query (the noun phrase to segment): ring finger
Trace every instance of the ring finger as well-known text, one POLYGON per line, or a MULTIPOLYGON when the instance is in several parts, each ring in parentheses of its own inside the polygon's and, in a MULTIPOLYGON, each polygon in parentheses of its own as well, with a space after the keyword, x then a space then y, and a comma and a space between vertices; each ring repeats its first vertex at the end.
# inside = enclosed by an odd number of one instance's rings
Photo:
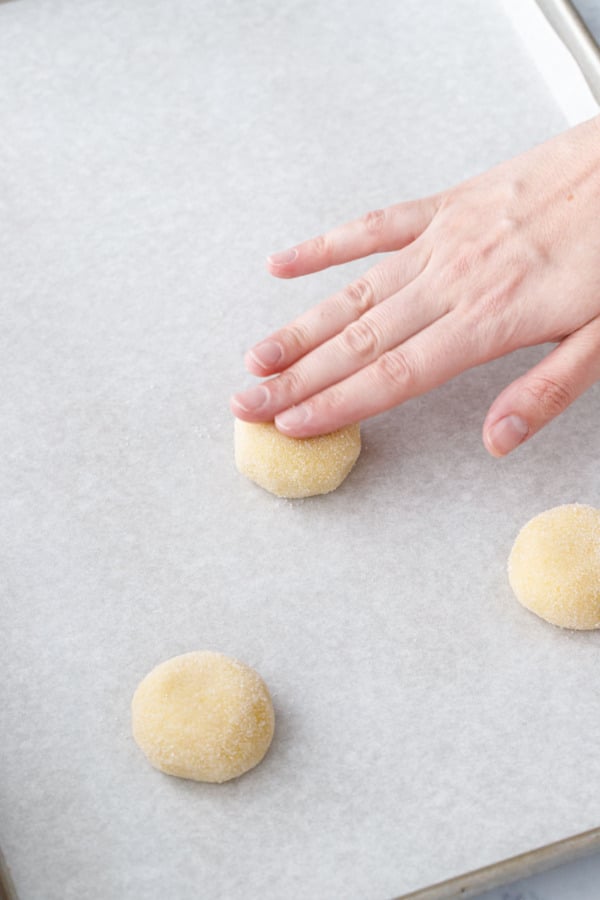
POLYGON ((339 333, 350 323, 357 320, 369 310, 416 279, 427 266, 430 254, 428 246, 425 241, 418 240, 406 248, 386 257, 371 268, 364 275, 301 316, 248 351, 245 358, 246 367, 254 374, 262 377, 283 371, 303 356, 339 333))

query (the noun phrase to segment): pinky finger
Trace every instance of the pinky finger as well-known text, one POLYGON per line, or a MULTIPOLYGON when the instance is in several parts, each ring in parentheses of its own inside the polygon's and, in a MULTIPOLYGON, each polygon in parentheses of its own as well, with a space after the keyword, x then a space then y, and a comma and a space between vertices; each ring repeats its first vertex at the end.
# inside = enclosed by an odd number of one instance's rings
POLYGON ((538 364, 511 384, 499 395, 490 408, 483 426, 483 441, 488 451, 495 457, 504 456, 535 434, 562 412, 600 378, 600 316, 566 338, 538 364))

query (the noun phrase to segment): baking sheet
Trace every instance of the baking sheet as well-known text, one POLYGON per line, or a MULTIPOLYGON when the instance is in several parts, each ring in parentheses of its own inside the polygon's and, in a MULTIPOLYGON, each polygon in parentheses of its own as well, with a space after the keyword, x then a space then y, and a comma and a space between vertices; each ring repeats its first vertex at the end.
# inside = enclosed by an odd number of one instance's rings
POLYGON ((285 284, 266 276, 262 256, 371 208, 441 189, 561 130, 567 121, 499 3, 376 2, 371 4, 274 2, 243 4, 15 0, 0 9, 0 321, 2 677, 0 715, 0 841, 20 899, 86 898, 393 897, 597 826, 600 779, 597 662, 600 636, 555 631, 516 605, 506 582, 504 562, 522 522, 549 505, 576 500, 598 504, 598 389, 594 389, 529 445, 501 463, 486 456, 479 433, 487 407, 502 387, 543 355, 539 348, 501 360, 364 425, 364 453, 350 479, 332 496, 293 503, 274 499, 235 474, 227 395, 242 383, 241 354, 250 343, 362 271, 362 263, 285 284), (138 681, 161 659, 196 648, 221 649, 257 667, 273 691, 277 734, 265 763, 242 779, 219 787, 172 780, 148 768, 129 735, 129 700, 138 681))
POLYGON ((600 97, 600 53, 594 38, 574 5, 568 0, 503 0, 504 10, 514 24, 535 65, 569 123, 574 124, 597 114, 600 97))

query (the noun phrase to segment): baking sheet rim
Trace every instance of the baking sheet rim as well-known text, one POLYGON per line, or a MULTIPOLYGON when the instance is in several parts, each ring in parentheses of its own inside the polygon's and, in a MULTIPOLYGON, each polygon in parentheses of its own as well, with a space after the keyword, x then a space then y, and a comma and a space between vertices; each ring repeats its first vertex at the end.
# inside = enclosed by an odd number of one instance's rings
POLYGON ((600 47, 574 4, 571 0, 536 0, 537 5, 569 52, 575 61, 596 101, 600 104, 600 47))
POLYGON ((0 900, 18 900, 15 888, 11 878, 6 860, 0 847, 0 900))
POLYGON ((598 827, 517 855, 416 891, 398 896, 395 900, 451 900, 472 897, 480 893, 547 870, 565 863, 571 862, 594 852, 600 850, 600 827, 598 827))
MULTIPOLYGON (((600 827, 598 827, 500 861, 416 891, 398 896, 395 900, 455 900, 455 898, 468 898, 480 893, 547 870, 600 850, 600 827)), ((0 900, 19 900, 14 886, 5 860, 0 850, 0 900)))

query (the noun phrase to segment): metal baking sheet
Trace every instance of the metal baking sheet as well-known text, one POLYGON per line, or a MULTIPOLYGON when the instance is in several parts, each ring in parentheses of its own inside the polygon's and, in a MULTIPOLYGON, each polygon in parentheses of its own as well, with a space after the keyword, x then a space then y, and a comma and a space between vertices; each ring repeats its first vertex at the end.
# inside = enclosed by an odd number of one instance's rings
MULTIPOLYGON (((600 828, 592 830, 522 853, 514 857, 503 860, 434 885, 403 895, 402 900, 455 900, 461 898, 483 897, 481 890, 488 897, 488 890, 543 872, 569 862, 574 862, 600 850, 600 828)), ((514 896, 509 892, 507 896, 514 896)))
POLYGON ((592 30, 588 26, 585 17, 587 10, 586 2, 573 3, 568 0, 538 0, 539 6, 567 48, 571 52, 587 82, 597 102, 600 102, 600 51, 592 30))
POLYGON ((513 602, 505 575, 506 557, 519 526, 539 510, 573 499, 600 505, 596 388, 512 458, 498 463, 483 451, 479 428, 496 393, 546 351, 533 348, 464 375, 445 387, 365 424, 363 454, 349 481, 331 496, 293 503, 275 499, 235 474, 227 395, 242 383, 241 354, 250 343, 361 272, 359 263, 293 282, 279 283, 265 275, 262 256, 371 208, 433 192, 481 170, 565 128, 567 117, 500 2, 327 3, 265 0, 251 4, 97 0, 16 0, 0 8, 0 377, 0 478, 2 679, 0 706, 0 843, 19 900, 99 898, 397 897, 432 888, 475 871, 598 827, 600 778, 597 663, 600 635, 563 632, 543 624, 513 602), (129 735, 129 700, 138 681, 161 659, 196 648, 220 649, 256 666, 272 689, 277 715, 276 740, 261 767, 221 787, 171 780, 148 767, 129 735))

